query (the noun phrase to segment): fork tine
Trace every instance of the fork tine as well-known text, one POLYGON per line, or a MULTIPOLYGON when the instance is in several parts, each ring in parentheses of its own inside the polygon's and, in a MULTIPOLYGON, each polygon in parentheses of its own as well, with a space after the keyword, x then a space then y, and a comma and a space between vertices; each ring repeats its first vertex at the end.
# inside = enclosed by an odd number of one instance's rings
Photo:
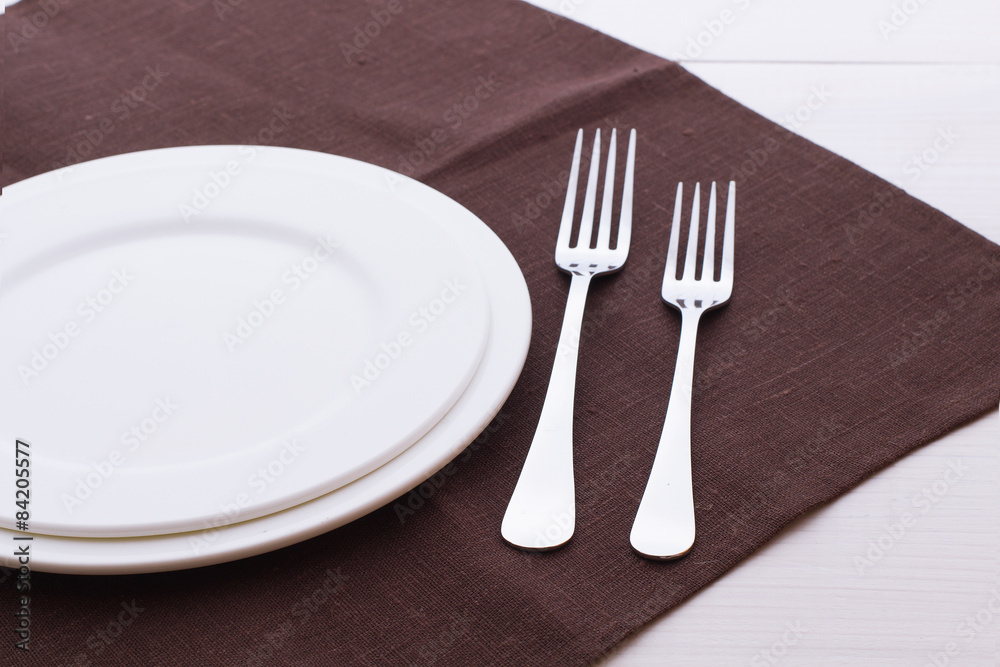
POLYGON ((714 281, 715 238, 716 234, 717 219, 716 210, 716 184, 713 180, 711 187, 706 223, 706 238, 705 242, 703 262, 699 280, 705 280, 714 281))
POLYGON ((723 252, 720 279, 723 285, 728 285, 731 290, 733 284, 734 264, 735 209, 735 181, 730 181, 727 198, 727 205, 723 244, 723 252))
POLYGON ((695 275, 699 229, 700 205, 700 183, 696 183, 694 192, 692 210, 685 261, 682 278, 685 281, 694 281, 695 275))
POLYGON ((632 217, 635 155, 636 132, 633 128, 630 134, 622 199, 616 250, 624 250, 625 256, 627 256, 630 244, 632 217))
POLYGON ((557 248, 569 248, 577 190, 579 170, 582 148, 583 132, 581 128, 578 132, 575 147, 567 188, 567 193, 557 239, 557 248))
POLYGON ((605 181, 596 247, 606 249, 610 247, 610 233, 616 162, 616 129, 612 129, 605 169, 605 181))
POLYGON ((596 129, 595 136, 585 197, 579 233, 575 248, 589 248, 592 235, 593 221, 596 202, 596 191, 600 159, 600 129, 596 129))
POLYGON ((677 277, 677 263, 679 248, 679 233, 681 221, 681 213, 683 189, 683 183, 678 183, 676 194, 674 212, 670 235, 667 258, 664 277, 664 284, 668 281, 675 281, 677 277))

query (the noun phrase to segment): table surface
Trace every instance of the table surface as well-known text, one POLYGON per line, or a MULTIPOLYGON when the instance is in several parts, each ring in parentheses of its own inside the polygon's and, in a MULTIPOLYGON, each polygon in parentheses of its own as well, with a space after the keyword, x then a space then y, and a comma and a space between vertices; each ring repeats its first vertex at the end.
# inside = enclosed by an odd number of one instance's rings
MULTIPOLYGON (((723 578, 617 647, 600 667, 651 665, 851 666, 997 665, 1000 618, 989 607, 1000 612, 1000 511, 1000 420, 995 412, 915 452, 827 506, 805 517, 723 578), (945 489, 944 473, 953 464, 965 471, 945 489), (913 526, 894 527, 908 511, 916 516, 913 526)), ((881 176, 1000 244, 1000 59, 1000 4, 993 0, 952 0, 948 3, 923 0, 845 0, 835 4, 787 0, 711 0, 703 2, 664 0, 531 0, 533 4, 588 25, 652 53, 681 62, 691 72, 752 109, 881 176)))
MULTIPOLYGON (((997 665, 1000 606, 1000 456, 1000 421, 994 412, 909 455, 834 502, 802 519, 733 571, 616 648, 599 667, 651 665, 851 666, 997 665), (963 471, 955 483, 943 483, 950 466, 963 471), (906 512, 916 516, 915 524, 900 529, 899 523, 906 512)), ((1000 4, 993 0, 865 0, 843 0, 836 4, 787 0, 530 0, 536 5, 583 23, 657 55, 679 61, 693 73, 755 111, 870 170, 1000 244, 1000 100, 1000 4)))

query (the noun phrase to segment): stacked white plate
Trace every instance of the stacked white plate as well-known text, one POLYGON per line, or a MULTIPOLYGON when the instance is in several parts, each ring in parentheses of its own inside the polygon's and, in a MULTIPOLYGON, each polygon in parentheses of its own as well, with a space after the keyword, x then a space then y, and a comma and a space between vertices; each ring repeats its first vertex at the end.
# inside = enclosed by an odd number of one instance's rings
MULTIPOLYGON (((333 529, 385 504, 431 476, 469 444, 497 413, 521 371, 530 339, 530 307, 525 281, 509 251, 484 223, 451 199, 411 179, 356 160, 295 149, 239 146, 204 146, 150 151, 97 160, 22 181, 4 190, 0 206, 0 437, 11 454, 18 439, 27 445, 31 483, 26 529, 12 490, 0 507, 2 537, 33 535, 32 569, 74 573, 135 573, 176 569, 222 562, 275 549, 333 529)), ((14 455, 0 458, 0 479, 15 480, 14 455)))

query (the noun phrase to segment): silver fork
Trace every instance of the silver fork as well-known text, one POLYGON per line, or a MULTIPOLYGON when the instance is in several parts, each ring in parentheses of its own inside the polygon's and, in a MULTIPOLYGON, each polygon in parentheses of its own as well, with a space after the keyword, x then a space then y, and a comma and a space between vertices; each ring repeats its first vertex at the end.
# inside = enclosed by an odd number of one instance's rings
POLYGON ((511 545, 527 550, 540 551, 558 548, 571 538, 575 525, 575 505, 572 442, 575 381, 581 326, 589 285, 594 276, 619 270, 626 261, 630 242, 636 134, 634 128, 630 134, 616 247, 610 248, 611 221, 616 155, 616 130, 612 131, 607 161, 600 219, 595 248, 591 246, 600 155, 600 130, 596 131, 578 238, 575 245, 571 245, 571 238, 583 137, 582 128, 577 136, 555 255, 556 265, 572 275, 569 293, 556 355, 544 404, 532 443, 502 523, 501 535, 511 545))
POLYGON ((733 289, 735 207, 735 182, 729 184, 722 253, 720 280, 714 278, 715 229, 716 225, 716 185, 712 183, 706 226, 705 250, 701 274, 695 276, 700 216, 700 187, 696 184, 682 278, 676 279, 677 272, 683 184, 678 185, 661 297, 680 311, 682 319, 680 340, 665 422, 651 472, 631 530, 630 541, 634 551, 647 558, 663 560, 681 557, 689 551, 695 539, 695 522, 691 467, 691 403, 695 346, 698 326, 702 313, 728 303, 733 289))

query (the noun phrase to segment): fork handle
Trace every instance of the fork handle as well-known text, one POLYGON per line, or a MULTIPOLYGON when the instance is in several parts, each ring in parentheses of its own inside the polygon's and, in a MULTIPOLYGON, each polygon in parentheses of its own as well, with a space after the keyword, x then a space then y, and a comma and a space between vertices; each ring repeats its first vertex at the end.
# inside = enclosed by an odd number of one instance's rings
POLYGON ((663 429, 648 481, 631 530, 630 541, 633 549, 643 557, 659 560, 679 558, 689 551, 695 539, 695 523, 691 465, 691 403, 696 335, 701 314, 701 310, 682 310, 681 334, 671 391, 663 429))
POLYGON ((579 343, 586 298, 592 275, 573 274, 556 355, 541 415, 524 465, 502 522, 501 534, 510 545, 530 551, 543 551, 560 547, 572 537, 575 525, 575 502, 572 443, 574 395, 579 343))

